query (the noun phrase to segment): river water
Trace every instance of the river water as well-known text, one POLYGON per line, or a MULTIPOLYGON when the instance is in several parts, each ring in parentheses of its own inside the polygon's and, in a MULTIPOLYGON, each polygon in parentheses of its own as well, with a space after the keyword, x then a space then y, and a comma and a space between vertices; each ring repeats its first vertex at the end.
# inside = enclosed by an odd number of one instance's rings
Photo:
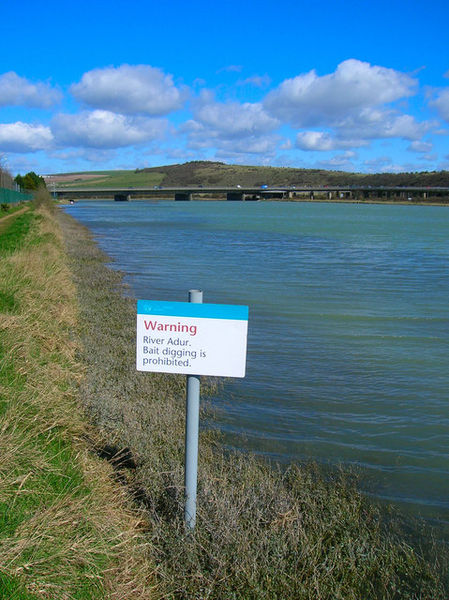
POLYGON ((361 486, 367 493, 399 504, 413 513, 449 522, 449 271, 449 209, 444 207, 311 203, 137 201, 129 203, 82 201, 65 209, 92 230, 101 247, 114 259, 114 266, 126 272, 128 281, 136 298, 187 302, 187 291, 192 288, 204 289, 204 302, 248 305, 250 310, 247 377, 225 381, 224 390, 212 400, 218 411, 218 424, 229 447, 250 449, 283 461, 317 460, 323 464, 353 466, 362 474, 361 486))

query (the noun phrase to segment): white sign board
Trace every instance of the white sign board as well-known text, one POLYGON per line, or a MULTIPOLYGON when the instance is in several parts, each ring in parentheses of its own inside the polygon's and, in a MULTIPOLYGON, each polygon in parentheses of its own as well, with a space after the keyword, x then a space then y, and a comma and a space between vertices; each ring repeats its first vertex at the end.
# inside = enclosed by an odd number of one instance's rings
POLYGON ((137 300, 137 370, 144 371, 232 377, 245 377, 248 319, 248 306, 137 300))

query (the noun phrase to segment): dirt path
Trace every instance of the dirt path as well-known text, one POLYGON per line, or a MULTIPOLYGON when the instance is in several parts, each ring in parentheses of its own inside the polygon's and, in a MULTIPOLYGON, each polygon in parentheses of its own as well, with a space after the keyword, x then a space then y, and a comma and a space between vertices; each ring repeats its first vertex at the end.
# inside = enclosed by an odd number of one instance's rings
POLYGON ((7 223, 7 221, 23 213, 29 209, 28 205, 19 210, 13 213, 0 218, 0 233, 4 230, 5 226, 7 223))

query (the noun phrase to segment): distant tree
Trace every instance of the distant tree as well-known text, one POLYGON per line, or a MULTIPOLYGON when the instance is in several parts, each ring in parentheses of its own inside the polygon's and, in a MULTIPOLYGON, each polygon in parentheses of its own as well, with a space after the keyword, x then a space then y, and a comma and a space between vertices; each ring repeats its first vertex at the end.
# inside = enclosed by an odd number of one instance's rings
POLYGON ((15 178, 14 180, 17 185, 21 188, 24 188, 23 178, 19 173, 15 178))
POLYGON ((37 175, 35 172, 32 171, 23 176, 19 174, 16 176, 15 181, 22 189, 31 190, 36 190, 42 187, 46 187, 45 181, 43 177, 37 175))

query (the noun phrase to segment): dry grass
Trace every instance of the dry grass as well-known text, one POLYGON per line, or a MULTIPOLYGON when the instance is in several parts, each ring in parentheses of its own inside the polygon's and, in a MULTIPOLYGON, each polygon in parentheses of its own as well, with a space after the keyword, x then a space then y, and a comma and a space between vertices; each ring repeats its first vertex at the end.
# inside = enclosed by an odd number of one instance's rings
POLYGON ((0 349, 2 356, 0 375, 0 549, 0 597, 12 597, 17 584, 37 597, 61 600, 76 598, 151 599, 154 585, 151 565, 147 561, 142 531, 145 521, 141 515, 129 509, 129 497, 114 481, 112 467, 91 454, 86 441, 96 435, 88 426, 78 401, 77 386, 83 379, 84 368, 77 358, 80 348, 73 334, 78 319, 75 289, 62 250, 59 229, 48 209, 39 208, 21 249, 3 255, 0 266, 0 297, 12 299, 3 303, 0 318, 0 349))

